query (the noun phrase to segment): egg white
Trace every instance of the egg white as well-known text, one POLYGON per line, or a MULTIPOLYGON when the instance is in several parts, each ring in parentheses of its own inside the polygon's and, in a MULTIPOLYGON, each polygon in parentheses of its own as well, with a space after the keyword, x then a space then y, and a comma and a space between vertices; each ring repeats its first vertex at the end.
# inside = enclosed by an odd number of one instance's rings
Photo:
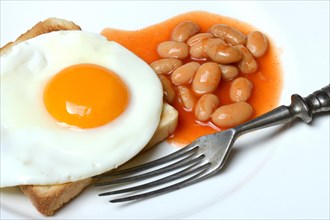
POLYGON ((1 187, 29 184, 54 184, 75 181, 97 175, 117 167, 136 155, 147 143, 155 132, 160 120, 163 93, 160 81, 148 64, 118 43, 109 41, 101 35, 80 31, 59 31, 42 35, 14 46, 1 57, 1 187), (72 129, 61 126, 46 110, 43 100, 43 94, 46 83, 56 74, 64 68, 81 63, 88 63, 100 65, 113 71, 123 80, 129 90, 130 98, 127 109, 115 120, 103 126, 91 129, 72 129))

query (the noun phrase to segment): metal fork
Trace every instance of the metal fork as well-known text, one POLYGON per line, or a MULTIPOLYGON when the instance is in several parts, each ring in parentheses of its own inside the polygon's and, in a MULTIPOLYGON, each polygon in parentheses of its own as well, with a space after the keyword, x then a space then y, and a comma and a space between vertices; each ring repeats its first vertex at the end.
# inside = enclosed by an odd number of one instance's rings
POLYGON ((104 196, 131 192, 135 194, 116 199, 110 200, 110 202, 119 202, 130 201, 158 195, 176 190, 190 185, 205 179, 219 172, 223 167, 229 154, 233 144, 238 137, 246 133, 263 128, 281 124, 289 123, 299 117, 303 122, 308 123, 312 121, 312 116, 316 113, 330 111, 330 85, 325 87, 304 98, 297 94, 291 95, 291 104, 288 106, 280 106, 271 111, 238 126, 230 129, 201 137, 185 147, 173 153, 159 159, 127 169, 115 171, 95 177, 100 181, 95 184, 97 186, 105 186, 115 184, 131 183, 151 178, 166 173, 170 173, 163 177, 139 185, 126 188, 102 193, 98 196, 104 196), (155 189, 147 192, 138 193, 139 191, 161 185, 166 185, 159 189, 155 189), (120 179, 119 176, 125 176, 120 179), (108 180, 109 177, 114 179, 108 180), (169 164, 165 166, 162 164, 169 164))

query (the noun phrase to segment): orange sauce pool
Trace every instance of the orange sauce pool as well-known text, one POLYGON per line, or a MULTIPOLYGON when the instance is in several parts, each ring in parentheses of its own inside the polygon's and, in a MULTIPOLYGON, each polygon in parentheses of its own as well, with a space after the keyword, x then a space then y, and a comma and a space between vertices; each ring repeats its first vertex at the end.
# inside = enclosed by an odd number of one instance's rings
MULTIPOLYGON (((101 34, 105 36, 110 40, 116 41, 133 52, 149 64, 156 60, 160 59, 156 51, 157 45, 164 41, 170 40, 170 36, 171 32, 175 26, 184 21, 192 21, 198 24, 201 28, 200 32, 206 32, 214 24, 227 24, 237 29, 246 34, 257 29, 247 23, 219 15, 200 11, 195 11, 176 16, 165 21, 145 28, 140 30, 133 31, 129 31, 107 28, 103 30, 101 34)), ((282 75, 276 48, 270 40, 270 46, 266 54, 257 60, 259 67, 258 72, 251 74, 244 74, 245 77, 253 83, 252 95, 247 102, 251 104, 254 110, 254 118, 277 106, 281 91, 282 85, 282 75)), ((192 112, 186 112, 181 106, 177 97, 175 101, 172 105, 179 111, 179 116, 178 127, 172 136, 167 139, 172 144, 183 146, 191 142, 202 135, 209 134, 225 128, 215 128, 211 123, 207 124, 202 124, 196 121, 192 112)), ((230 82, 226 82, 221 80, 217 94, 222 105, 231 103, 229 95, 230 82)), ((239 76, 243 76, 240 72, 239 76)))

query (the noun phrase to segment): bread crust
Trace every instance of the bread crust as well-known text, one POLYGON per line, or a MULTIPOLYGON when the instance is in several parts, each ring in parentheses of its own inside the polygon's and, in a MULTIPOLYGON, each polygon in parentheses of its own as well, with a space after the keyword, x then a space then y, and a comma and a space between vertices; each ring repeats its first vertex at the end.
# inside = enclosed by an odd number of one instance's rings
POLYGON ((74 22, 56 18, 49 18, 47 19, 39 22, 30 29, 18 37, 14 42, 10 42, 3 46, 0 50, 0 55, 4 54, 5 52, 13 46, 19 43, 35 37, 43 34, 55 31, 64 30, 81 30, 80 26, 76 25, 74 22))
POLYGON ((21 190, 31 201, 38 211, 44 215, 49 216, 53 215, 55 211, 62 207, 66 203, 77 196, 83 189, 91 184, 95 181, 93 178, 89 178, 82 180, 68 183, 53 185, 24 185, 18 186, 21 190))
MULTIPOLYGON (((88 178, 79 181, 62 184, 48 185, 23 185, 19 186, 22 192, 30 199, 32 203, 39 212, 46 216, 51 216, 65 204, 74 198, 88 186, 97 180, 92 178, 88 178)), ((0 55, 2 55, 13 46, 21 42, 46 33, 62 30, 81 30, 81 28, 73 22, 56 18, 49 18, 38 23, 29 30, 16 39, 14 42, 10 42, 0 49, 0 55)), ((149 149, 165 139, 174 131, 177 125, 178 113, 173 107, 165 103, 163 106, 163 111, 160 124, 151 141, 144 150, 149 149)))
POLYGON ((141 153, 145 152, 152 148, 156 145, 164 140, 172 134, 176 128, 178 123, 178 112, 175 108, 168 104, 169 103, 164 102, 162 111, 161 115, 161 119, 155 134, 148 143, 142 150, 141 153))

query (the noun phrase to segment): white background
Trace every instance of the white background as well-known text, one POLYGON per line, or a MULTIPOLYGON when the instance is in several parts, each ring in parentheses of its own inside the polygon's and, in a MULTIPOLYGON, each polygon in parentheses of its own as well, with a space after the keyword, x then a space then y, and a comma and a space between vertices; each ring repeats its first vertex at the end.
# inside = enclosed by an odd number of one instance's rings
MULTIPOLYGON (((226 169, 220 174, 206 181, 173 193, 135 203, 114 205, 107 202, 108 198, 97 197, 98 189, 91 187, 51 218, 62 219, 167 219, 171 218, 208 219, 329 219, 329 133, 330 121, 329 114, 322 114, 309 125, 298 122, 249 134, 239 139, 233 150, 232 156, 226 169)), ((78 24, 85 30, 99 33, 105 27, 124 29, 139 29, 167 19, 182 12, 201 10, 222 14, 248 22, 272 37, 281 53, 284 75, 284 86, 281 100, 281 104, 289 104, 291 94, 296 93, 306 96, 313 91, 329 84, 329 1, 124 1, 1 1, 1 46, 15 38, 41 20, 51 17, 65 18, 78 24)), ((1 189, 1 219, 31 219, 44 218, 32 206, 30 202, 16 189, 1 189)), ((151 156, 158 156, 174 149, 164 144, 156 150, 150 152, 151 156)))

